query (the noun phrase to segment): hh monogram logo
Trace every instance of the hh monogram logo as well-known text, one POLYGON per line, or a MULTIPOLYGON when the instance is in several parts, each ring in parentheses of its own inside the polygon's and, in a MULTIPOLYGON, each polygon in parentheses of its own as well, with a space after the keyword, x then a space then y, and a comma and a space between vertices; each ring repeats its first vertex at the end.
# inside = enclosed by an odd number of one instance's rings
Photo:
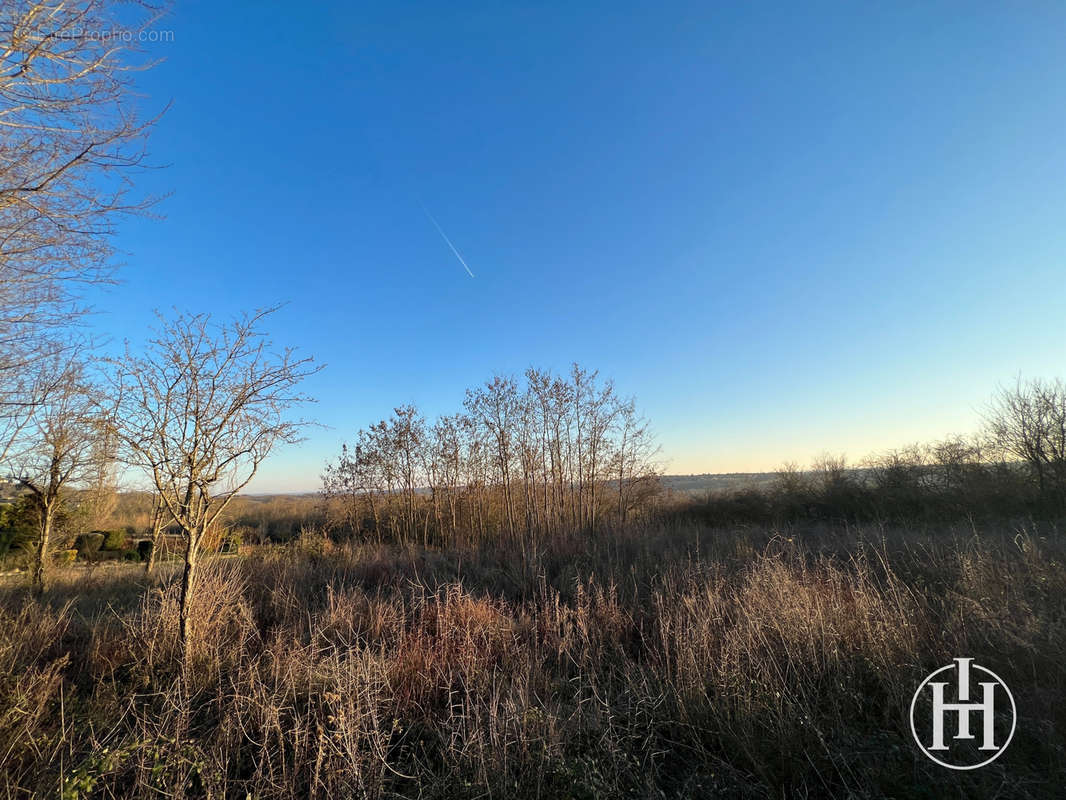
POLYGON ((912 733, 921 750, 935 762, 951 769, 968 770, 988 764, 1004 751, 1013 736, 1016 722, 1016 709, 1013 697, 1004 682, 991 671, 974 663, 972 658, 956 658, 953 664, 937 669, 925 679, 914 695, 910 712, 912 733), (1006 712, 997 717, 997 701, 1002 712, 1006 712))

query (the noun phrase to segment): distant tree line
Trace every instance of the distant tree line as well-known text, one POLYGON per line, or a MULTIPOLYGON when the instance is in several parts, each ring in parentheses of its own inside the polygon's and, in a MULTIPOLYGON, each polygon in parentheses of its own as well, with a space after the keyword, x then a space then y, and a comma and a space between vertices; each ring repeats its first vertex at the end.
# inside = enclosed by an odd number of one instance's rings
POLYGON ((391 417, 359 431, 335 461, 327 464, 322 478, 328 523, 336 531, 383 541, 447 544, 478 542, 499 535, 522 545, 533 545, 538 535, 561 531, 591 530, 609 524, 623 524, 648 509, 659 489, 656 445, 647 420, 640 414, 634 400, 617 395, 613 383, 575 364, 565 376, 529 368, 521 380, 499 375, 466 393, 462 411, 427 422, 415 406, 398 406, 391 417))
POLYGON ((928 522, 983 518, 1021 517, 1062 518, 1066 513, 1066 384, 1061 380, 1032 379, 997 390, 985 411, 981 429, 971 437, 954 436, 934 443, 913 445, 877 454, 849 467, 845 458, 823 455, 804 471, 794 464, 783 465, 772 484, 725 492, 712 492, 683 509, 714 525, 784 523, 806 521, 845 521, 928 522))

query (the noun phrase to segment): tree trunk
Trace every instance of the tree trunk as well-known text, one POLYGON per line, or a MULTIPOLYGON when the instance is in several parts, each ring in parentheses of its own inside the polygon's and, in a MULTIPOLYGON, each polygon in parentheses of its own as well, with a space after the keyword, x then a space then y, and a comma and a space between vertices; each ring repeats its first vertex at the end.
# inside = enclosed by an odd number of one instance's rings
POLYGON ((152 574, 154 570, 157 558, 157 553, 161 544, 161 536, 159 532, 153 534, 152 540, 152 545, 145 568, 146 574, 152 574))
POLYGON ((199 536, 193 532, 187 532, 183 574, 182 579, 180 599, 179 632, 183 661, 187 661, 189 652, 189 645, 193 632, 193 621, 189 612, 193 594, 196 568, 197 564, 199 536))
POLYGON ((145 569, 147 575, 153 572, 156 563, 158 550, 160 546, 162 530, 163 511, 160 507, 153 517, 152 546, 145 569))
POLYGON ((383 540, 379 517, 378 509, 374 499, 374 490, 371 489, 366 492, 368 497, 374 522, 374 530, 377 543, 381 544, 383 540))
POLYGON ((41 510, 41 534, 38 546, 35 567, 32 580, 35 593, 39 596, 44 592, 44 576, 49 558, 49 549, 53 518, 53 512, 51 506, 41 510))
POLYGON ((442 545, 445 541, 443 518, 440 502, 440 492, 435 485, 432 489, 434 515, 437 526, 437 534, 442 545))

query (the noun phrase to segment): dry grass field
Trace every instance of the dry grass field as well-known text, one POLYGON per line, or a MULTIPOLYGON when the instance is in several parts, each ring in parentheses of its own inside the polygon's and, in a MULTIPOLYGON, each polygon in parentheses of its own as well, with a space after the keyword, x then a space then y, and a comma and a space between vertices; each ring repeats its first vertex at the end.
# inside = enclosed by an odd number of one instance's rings
POLYGON ((382 800, 1037 799, 1066 797, 1066 300, 1062 289, 1066 82, 1066 4, 834 3, 796 10, 745 3, 181 3, 174 0, 0 0, 0 800, 382 800))
POLYGON ((198 638, 185 671, 177 647, 177 585, 170 569, 149 580, 136 566, 60 568, 40 602, 11 577, 0 591, 0 783, 3 797, 476 798, 920 797, 937 798, 1055 797, 1066 772, 1066 546, 1056 529, 1029 523, 984 530, 963 527, 920 530, 830 527, 716 530, 678 520, 593 536, 556 537, 524 559, 509 550, 445 551, 338 545, 312 532, 293 543, 207 564, 195 602, 198 638), (945 771, 921 755, 911 738, 906 715, 912 694, 925 675, 959 655, 972 656, 1006 679, 1019 706, 1017 734, 1002 758, 974 773, 945 771))

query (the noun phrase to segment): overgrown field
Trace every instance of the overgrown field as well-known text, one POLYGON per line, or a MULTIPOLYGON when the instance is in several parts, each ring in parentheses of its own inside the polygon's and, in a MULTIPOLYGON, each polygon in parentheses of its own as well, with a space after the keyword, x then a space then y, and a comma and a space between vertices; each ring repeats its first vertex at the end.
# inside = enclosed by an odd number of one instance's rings
POLYGON ((176 587, 168 574, 149 580, 133 566, 60 569, 40 602, 10 579, 0 592, 0 781, 3 797, 471 798, 910 797, 1060 797, 1066 768, 1066 542, 1053 527, 1022 524, 992 528, 713 530, 677 521, 643 529, 557 539, 537 545, 525 559, 508 549, 461 552, 338 546, 317 535, 206 567, 196 599, 197 642, 187 671, 178 659, 176 587), (1018 704, 1017 734, 1002 758, 979 770, 955 773, 926 760, 910 737, 907 707, 924 676, 958 656, 970 656, 1005 678, 1018 704))

